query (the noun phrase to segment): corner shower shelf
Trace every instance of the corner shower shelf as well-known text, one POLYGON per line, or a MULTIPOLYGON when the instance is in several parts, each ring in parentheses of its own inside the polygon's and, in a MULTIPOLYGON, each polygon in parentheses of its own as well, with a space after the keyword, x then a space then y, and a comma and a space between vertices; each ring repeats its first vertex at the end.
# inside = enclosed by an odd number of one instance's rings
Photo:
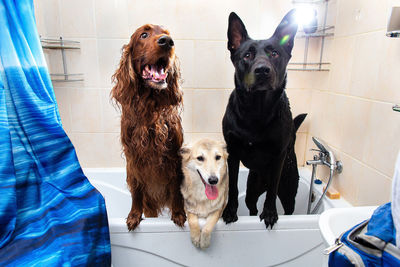
POLYGON ((70 49, 80 49, 80 42, 68 40, 64 40, 61 36, 59 39, 49 39, 40 37, 40 39, 43 49, 50 49, 61 50, 62 61, 63 65, 63 73, 59 73, 55 74, 50 72, 51 80, 57 82, 70 82, 83 81, 84 79, 82 73, 68 73, 67 66, 66 55, 65 50, 70 49))
POLYGON ((334 36, 333 29, 334 31, 334 26, 327 26, 326 24, 328 9, 328 4, 329 0, 292 0, 292 4, 316 4, 325 3, 325 10, 323 20, 323 25, 318 27, 315 32, 310 34, 303 31, 299 31, 296 38, 305 38, 304 55, 303 62, 295 63, 289 63, 288 71, 329 71, 330 63, 322 61, 323 57, 325 38, 334 36), (309 38, 321 38, 320 53, 319 62, 312 63, 308 62, 307 56, 308 58, 309 38))

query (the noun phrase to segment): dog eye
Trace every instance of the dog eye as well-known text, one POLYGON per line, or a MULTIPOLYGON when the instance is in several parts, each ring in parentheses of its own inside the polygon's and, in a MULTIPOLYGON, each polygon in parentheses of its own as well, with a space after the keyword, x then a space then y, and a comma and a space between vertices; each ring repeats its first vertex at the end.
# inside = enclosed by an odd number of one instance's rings
POLYGON ((204 157, 202 156, 198 156, 197 159, 199 161, 204 161, 204 157))
POLYGON ((251 55, 250 51, 249 53, 248 51, 244 56, 245 61, 246 60, 250 59, 251 55))
POLYGON ((221 159, 221 156, 219 155, 218 154, 215 158, 217 161, 221 159))
POLYGON ((148 33, 145 32, 141 34, 140 37, 142 39, 144 39, 148 37, 148 33))
POLYGON ((279 56, 279 53, 276 51, 272 51, 271 55, 274 59, 275 58, 279 56))

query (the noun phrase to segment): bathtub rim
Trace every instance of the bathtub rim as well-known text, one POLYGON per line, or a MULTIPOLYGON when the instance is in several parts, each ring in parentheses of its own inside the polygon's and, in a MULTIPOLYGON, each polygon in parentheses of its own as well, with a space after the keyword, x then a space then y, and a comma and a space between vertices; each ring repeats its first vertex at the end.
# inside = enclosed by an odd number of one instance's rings
MULTIPOLYGON (((279 215, 278 222, 273 226, 273 231, 281 230, 318 229, 318 221, 321 214, 309 215, 303 215, 279 215)), ((186 232, 190 232, 187 221, 182 229, 173 224, 169 217, 159 217, 157 218, 145 218, 133 233, 186 232)), ((249 231, 266 230, 264 223, 261 223, 258 216, 238 216, 238 221, 227 225, 220 219, 215 227, 214 231, 249 231)), ((109 223, 110 233, 114 234, 119 233, 130 233, 126 226, 126 218, 120 217, 108 218, 109 223)), ((126 168, 84 168, 83 170, 86 175, 93 173, 124 173, 126 168)), ((326 209, 334 207, 352 207, 349 203, 342 198, 333 200, 326 197, 323 202, 326 209)), ((311 177, 311 171, 304 167, 299 167, 299 173, 300 179, 309 186, 311 182, 305 177, 311 177)), ((315 184, 314 189, 317 195, 321 195, 324 184, 320 185, 315 184)), ((203 226, 205 222, 205 219, 200 219, 200 225, 203 226)), ((247 168, 240 168, 240 171, 247 171, 247 168)), ((88 178, 90 182, 92 178, 88 178)))

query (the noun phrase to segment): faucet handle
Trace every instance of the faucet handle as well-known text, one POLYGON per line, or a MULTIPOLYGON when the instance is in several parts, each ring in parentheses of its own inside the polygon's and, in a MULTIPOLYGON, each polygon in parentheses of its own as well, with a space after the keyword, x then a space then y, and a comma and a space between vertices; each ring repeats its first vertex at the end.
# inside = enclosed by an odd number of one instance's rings
POLYGON ((321 151, 322 152, 325 154, 329 154, 329 152, 327 148, 328 146, 321 140, 315 137, 312 137, 312 139, 315 144, 321 151))

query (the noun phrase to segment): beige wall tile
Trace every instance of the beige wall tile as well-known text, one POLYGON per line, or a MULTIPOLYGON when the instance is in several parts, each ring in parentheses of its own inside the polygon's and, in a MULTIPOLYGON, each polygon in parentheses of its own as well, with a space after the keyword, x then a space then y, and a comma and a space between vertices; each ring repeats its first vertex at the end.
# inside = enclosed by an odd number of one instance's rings
POLYGON ((377 86, 377 81, 382 55, 379 51, 382 51, 382 42, 385 37, 384 32, 380 31, 378 32, 374 32, 357 36, 356 37, 355 49, 351 74, 351 80, 349 94, 367 98, 371 98, 373 94, 372 93, 377 86))
POLYGON ((101 90, 100 92, 101 102, 103 126, 104 126, 103 131, 106 133, 120 133, 120 111, 118 107, 111 98, 110 95, 110 90, 101 90))
POLYGON ((108 155, 105 152, 107 151, 104 145, 104 134, 100 133, 73 133, 68 135, 74 146, 80 163, 83 168, 93 168, 110 167, 106 164, 108 155))
POLYGON ((125 167, 126 165, 125 155, 123 153, 122 147, 120 141, 120 137, 119 133, 105 133, 104 136, 103 152, 102 152, 105 156, 105 163, 104 165, 108 167, 125 167))
POLYGON ((230 90, 210 89, 194 89, 193 92, 193 123, 192 128, 193 132, 200 133, 200 132, 207 133, 213 133, 222 132, 222 119, 224 115, 230 92, 230 90))
POLYGON ((297 133, 295 145, 295 151, 297 159, 297 164, 300 166, 304 166, 305 162, 305 155, 307 140, 307 133, 297 133))
POLYGON ((38 32, 42 37, 55 37, 57 38, 62 35, 61 32, 60 12, 59 2, 52 0, 43 0, 39 1, 34 1, 35 15, 38 32))
POLYGON ((72 132, 86 133, 103 132, 104 130, 102 116, 102 109, 101 105, 102 97, 102 90, 88 89, 83 90, 79 89, 70 90, 71 118, 73 123, 72 126, 72 132))
POLYGON ((220 141, 224 141, 223 134, 221 133, 192 133, 191 136, 190 143, 193 143, 201 139, 206 138, 220 141))
POLYGON ((62 31, 62 35, 66 38, 94 38, 96 35, 96 31, 94 13, 94 1, 90 0, 83 1, 77 0, 60 0, 61 20, 62 31))
MULTIPOLYGON (((277 26, 278 26, 284 15, 294 7, 290 1, 260 1, 260 8, 259 17, 254 15, 254 8, 243 7, 244 10, 246 10, 246 17, 249 21, 249 27, 255 28, 259 26, 259 33, 256 37, 260 39, 264 39, 271 36, 274 32, 277 26)), ((247 2, 243 1, 243 5, 247 2)))
POLYGON ((350 1, 346 0, 338 0, 337 7, 337 12, 335 34, 338 36, 344 36, 368 32, 386 28, 385 27, 388 19, 388 10, 387 1, 365 0, 354 0, 350 1))
POLYGON ((400 48, 398 38, 388 38, 382 35, 381 38, 383 43, 381 51, 377 53, 380 56, 378 61, 380 66, 379 70, 378 79, 376 86, 373 91, 373 98, 378 100, 396 103, 400 103, 400 96, 399 83, 400 71, 399 64, 400 52, 400 48))
POLYGON ((54 88, 54 90, 56 97, 58 107, 63 127, 66 132, 70 132, 72 128, 70 105, 69 88, 54 88))
POLYGON ((195 41, 195 55, 194 60, 195 72, 196 74, 194 78, 195 88, 234 88, 234 70, 230 58, 229 52, 226 47, 226 42, 220 41, 195 41))
MULTIPOLYGON (((289 89, 307 89, 312 88, 312 73, 307 71, 289 71, 291 70, 287 71, 287 84, 286 88, 289 89)), ((292 66, 289 67, 292 68, 292 66)))
POLYGON ((99 83, 101 87, 112 88, 111 77, 117 69, 119 65, 123 45, 127 44, 130 41, 127 39, 98 39, 98 54, 99 74, 100 78, 99 79, 99 83))
MULTIPOLYGON (((344 93, 348 93, 349 91, 352 74, 354 56, 355 46, 355 37, 348 37, 344 38, 335 38, 332 51, 333 52, 331 68, 330 86, 329 87, 331 91, 335 92, 344 93)), ((366 66, 363 66, 363 70, 366 66)))
POLYGON ((96 32, 98 38, 115 38, 122 39, 129 38, 132 33, 129 30, 128 17, 127 0, 95 0, 95 12, 96 32))
MULTIPOLYGON (((366 165, 361 164, 361 162, 342 152, 334 149, 334 152, 336 159, 341 161, 343 165, 343 169, 342 173, 336 173, 333 177, 332 183, 332 187, 339 191, 342 197, 344 198, 352 204, 356 206, 360 188, 360 178, 366 165)), ((326 178, 328 175, 329 171, 327 167, 325 167, 326 171, 326 178)), ((320 165, 319 168, 325 168, 320 165)))
POLYGON ((194 103, 193 94, 194 90, 186 89, 182 92, 184 93, 183 100, 183 112, 181 116, 182 116, 182 126, 184 130, 185 134, 186 133, 192 132, 193 126, 193 101, 194 103))
POLYGON ((184 88, 193 88, 195 85, 194 78, 197 74, 194 62, 194 40, 175 40, 175 52, 177 56, 180 63, 181 77, 183 81, 182 86, 184 88))
POLYGON ((322 92, 314 91, 312 94, 312 98, 311 113, 309 118, 310 122, 310 126, 309 131, 312 135, 320 138, 327 142, 332 144, 336 144, 340 143, 341 137, 343 136, 342 127, 343 116, 344 103, 342 97, 338 95, 334 95, 326 92, 322 92))
POLYGON ((392 105, 387 103, 373 102, 371 106, 370 116, 368 118, 368 128, 365 129, 365 152, 363 155, 363 161, 367 163, 370 166, 376 169, 388 177, 392 177, 394 169, 394 165, 397 154, 400 148, 400 113, 392 111, 392 105))
POLYGON ((369 121, 368 119, 371 115, 371 102, 355 98, 349 97, 338 97, 338 101, 340 101, 343 106, 342 110, 337 110, 336 117, 337 115, 340 119, 339 129, 341 129, 339 139, 333 144, 341 150, 355 158, 361 160, 366 151, 365 152, 366 144, 368 141, 366 137, 366 132, 368 128, 369 121))
POLYGON ((391 190, 392 182, 390 178, 382 174, 371 168, 365 166, 362 168, 360 168, 362 174, 358 177, 359 187, 359 193, 357 201, 357 206, 372 205, 381 205, 386 203, 391 200, 391 190))

